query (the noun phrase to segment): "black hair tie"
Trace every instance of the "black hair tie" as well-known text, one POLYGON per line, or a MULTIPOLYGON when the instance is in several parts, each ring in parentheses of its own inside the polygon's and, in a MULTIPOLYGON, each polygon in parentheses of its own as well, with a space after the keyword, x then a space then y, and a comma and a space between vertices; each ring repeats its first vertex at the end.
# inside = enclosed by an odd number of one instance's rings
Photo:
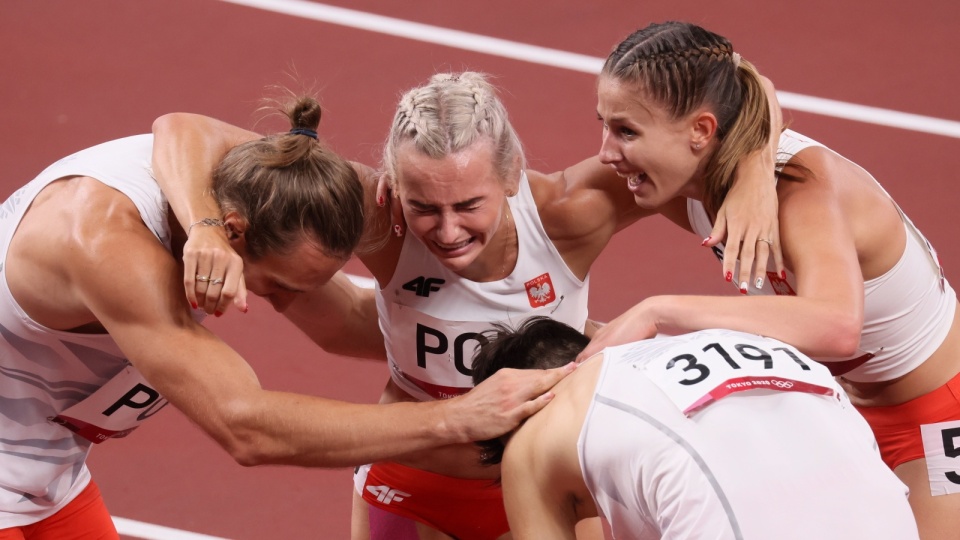
POLYGON ((306 128, 292 128, 289 133, 291 134, 308 136, 318 141, 318 136, 317 131, 306 128))

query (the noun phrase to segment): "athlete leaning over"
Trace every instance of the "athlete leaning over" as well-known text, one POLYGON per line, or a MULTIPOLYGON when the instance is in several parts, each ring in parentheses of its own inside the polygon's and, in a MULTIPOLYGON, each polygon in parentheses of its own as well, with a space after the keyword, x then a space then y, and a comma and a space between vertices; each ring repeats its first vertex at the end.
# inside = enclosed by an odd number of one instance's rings
MULTIPOLYGON (((495 90, 480 73, 436 74, 427 84, 409 91, 400 100, 384 155, 385 190, 381 190, 371 236, 385 238, 381 245, 358 255, 378 282, 377 305, 392 377, 382 401, 430 401, 464 393, 471 388, 470 367, 478 333, 494 322, 517 322, 533 315, 550 315, 583 330, 587 323, 586 299, 589 268, 614 233, 647 214, 633 203, 633 198, 617 175, 594 157, 551 176, 525 169, 522 148, 495 90)), ((369 506, 370 530, 377 536, 388 516, 400 515, 416 520, 422 537, 441 533, 466 540, 499 538, 508 531, 498 488, 489 483, 499 472, 478 465, 473 445, 451 446, 362 469, 357 476, 358 490, 354 538, 366 538, 369 506)), ((202 192, 206 159, 213 159, 224 138, 243 136, 219 123, 190 116, 196 122, 179 140, 209 141, 202 145, 171 144, 184 150, 194 164, 184 165, 184 154, 170 153, 176 165, 157 165, 162 171, 188 170, 197 172, 188 178, 162 179, 175 210, 188 217, 193 212, 190 191, 202 192), (203 146, 212 148, 208 157, 196 155, 203 146)), ((759 152, 744 163, 746 184, 772 187, 773 153, 759 152)), ((304 328, 312 317, 337 317, 337 307, 295 302, 285 313, 304 328)), ((748 211, 760 225, 729 223, 735 237, 771 233, 767 214, 748 211)), ((759 203, 773 199, 755 193, 759 203)), ((768 254, 764 248, 758 255, 765 261, 768 254)), ((156 135, 167 131, 161 123, 156 135)), ((396 538, 394 530, 382 534, 396 538)), ((754 236, 747 238, 752 250, 754 236)))

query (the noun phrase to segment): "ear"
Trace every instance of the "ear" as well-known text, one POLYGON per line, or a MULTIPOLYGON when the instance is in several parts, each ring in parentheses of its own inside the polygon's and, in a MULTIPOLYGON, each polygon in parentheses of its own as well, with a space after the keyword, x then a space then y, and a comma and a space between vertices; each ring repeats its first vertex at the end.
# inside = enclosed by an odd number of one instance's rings
POLYGON ((227 237, 231 244, 238 241, 243 242, 246 229, 248 225, 247 221, 237 211, 231 211, 226 213, 223 219, 227 237))
POLYGON ((716 117, 712 112, 703 110, 694 114, 691 124, 691 147, 695 150, 706 148, 715 137, 718 124, 716 117))

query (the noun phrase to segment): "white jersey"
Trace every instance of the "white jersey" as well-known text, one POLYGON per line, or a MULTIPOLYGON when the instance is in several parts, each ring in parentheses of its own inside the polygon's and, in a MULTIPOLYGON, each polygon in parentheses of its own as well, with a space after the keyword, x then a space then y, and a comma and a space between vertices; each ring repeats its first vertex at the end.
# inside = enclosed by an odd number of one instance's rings
POLYGON ((124 193, 136 204, 146 225, 169 250, 170 232, 167 223, 167 204, 150 172, 153 135, 142 135, 109 142, 74 154, 52 165, 27 185, 15 192, 0 208, 0 283, 0 449, 0 528, 30 524, 50 516, 71 501, 89 483, 90 475, 84 462, 92 443, 123 435, 164 406, 167 402, 141 378, 109 335, 73 333, 47 329, 29 318, 13 297, 7 285, 5 266, 9 245, 20 220, 38 193, 48 184, 65 176, 88 175, 124 193))
MULTIPOLYGON (((827 362, 834 374, 852 381, 869 382, 892 380, 913 370, 929 357, 942 343, 951 328, 957 303, 956 294, 943 275, 935 250, 898 206, 906 231, 906 246, 899 262, 885 274, 864 283, 864 322, 858 351, 849 358, 827 362)), ((778 276, 771 257, 763 289, 748 286, 748 295, 796 295, 796 278, 789 270, 785 280, 778 276)), ((787 129, 780 137, 777 161, 787 161, 803 149, 813 146, 825 148, 822 144, 787 129)), ((709 217, 700 201, 688 199, 688 218, 695 232, 705 237, 713 229, 709 217)), ((720 244, 713 250, 722 261, 724 246, 720 244)))
POLYGON ((869 538, 877 540, 908 540, 918 538, 905 487, 881 461, 870 429, 826 369, 780 341, 727 330, 709 330, 675 337, 659 338, 606 349, 598 382, 579 437, 578 448, 583 477, 600 513, 609 521, 615 539, 793 540, 869 538))
POLYGON ((583 331, 587 316, 587 297, 589 277, 582 281, 570 271, 544 230, 525 173, 521 179, 517 195, 508 199, 518 234, 518 260, 512 273, 503 280, 491 282, 476 282, 463 278, 445 267, 413 234, 406 235, 394 276, 385 287, 377 287, 377 306, 392 378, 404 391, 421 400, 448 398, 464 393, 472 387, 471 366, 481 332, 490 330, 492 321, 515 326, 534 315, 548 316, 583 331))

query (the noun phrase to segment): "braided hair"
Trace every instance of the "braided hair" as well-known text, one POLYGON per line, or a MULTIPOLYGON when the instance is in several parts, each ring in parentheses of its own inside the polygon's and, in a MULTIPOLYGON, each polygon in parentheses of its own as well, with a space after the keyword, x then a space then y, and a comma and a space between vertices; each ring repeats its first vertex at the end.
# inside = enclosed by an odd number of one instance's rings
POLYGON ((384 150, 383 168, 394 188, 398 179, 396 153, 399 146, 409 141, 421 153, 437 160, 470 147, 479 142, 488 142, 492 145, 494 158, 493 166, 501 180, 508 180, 518 167, 525 167, 522 146, 508 118, 506 110, 497 96, 495 88, 487 80, 484 74, 475 72, 435 74, 425 85, 408 90, 400 99, 384 150))
POLYGON ((653 24, 630 35, 613 49, 602 68, 601 75, 634 85, 649 98, 664 108, 673 119, 679 119, 704 106, 709 107, 717 118, 718 149, 709 157, 705 168, 706 188, 703 202, 708 211, 714 213, 721 205, 733 181, 740 158, 766 145, 770 135, 771 125, 768 104, 759 74, 749 62, 741 59, 727 39, 693 24, 673 21, 660 24, 653 24))

